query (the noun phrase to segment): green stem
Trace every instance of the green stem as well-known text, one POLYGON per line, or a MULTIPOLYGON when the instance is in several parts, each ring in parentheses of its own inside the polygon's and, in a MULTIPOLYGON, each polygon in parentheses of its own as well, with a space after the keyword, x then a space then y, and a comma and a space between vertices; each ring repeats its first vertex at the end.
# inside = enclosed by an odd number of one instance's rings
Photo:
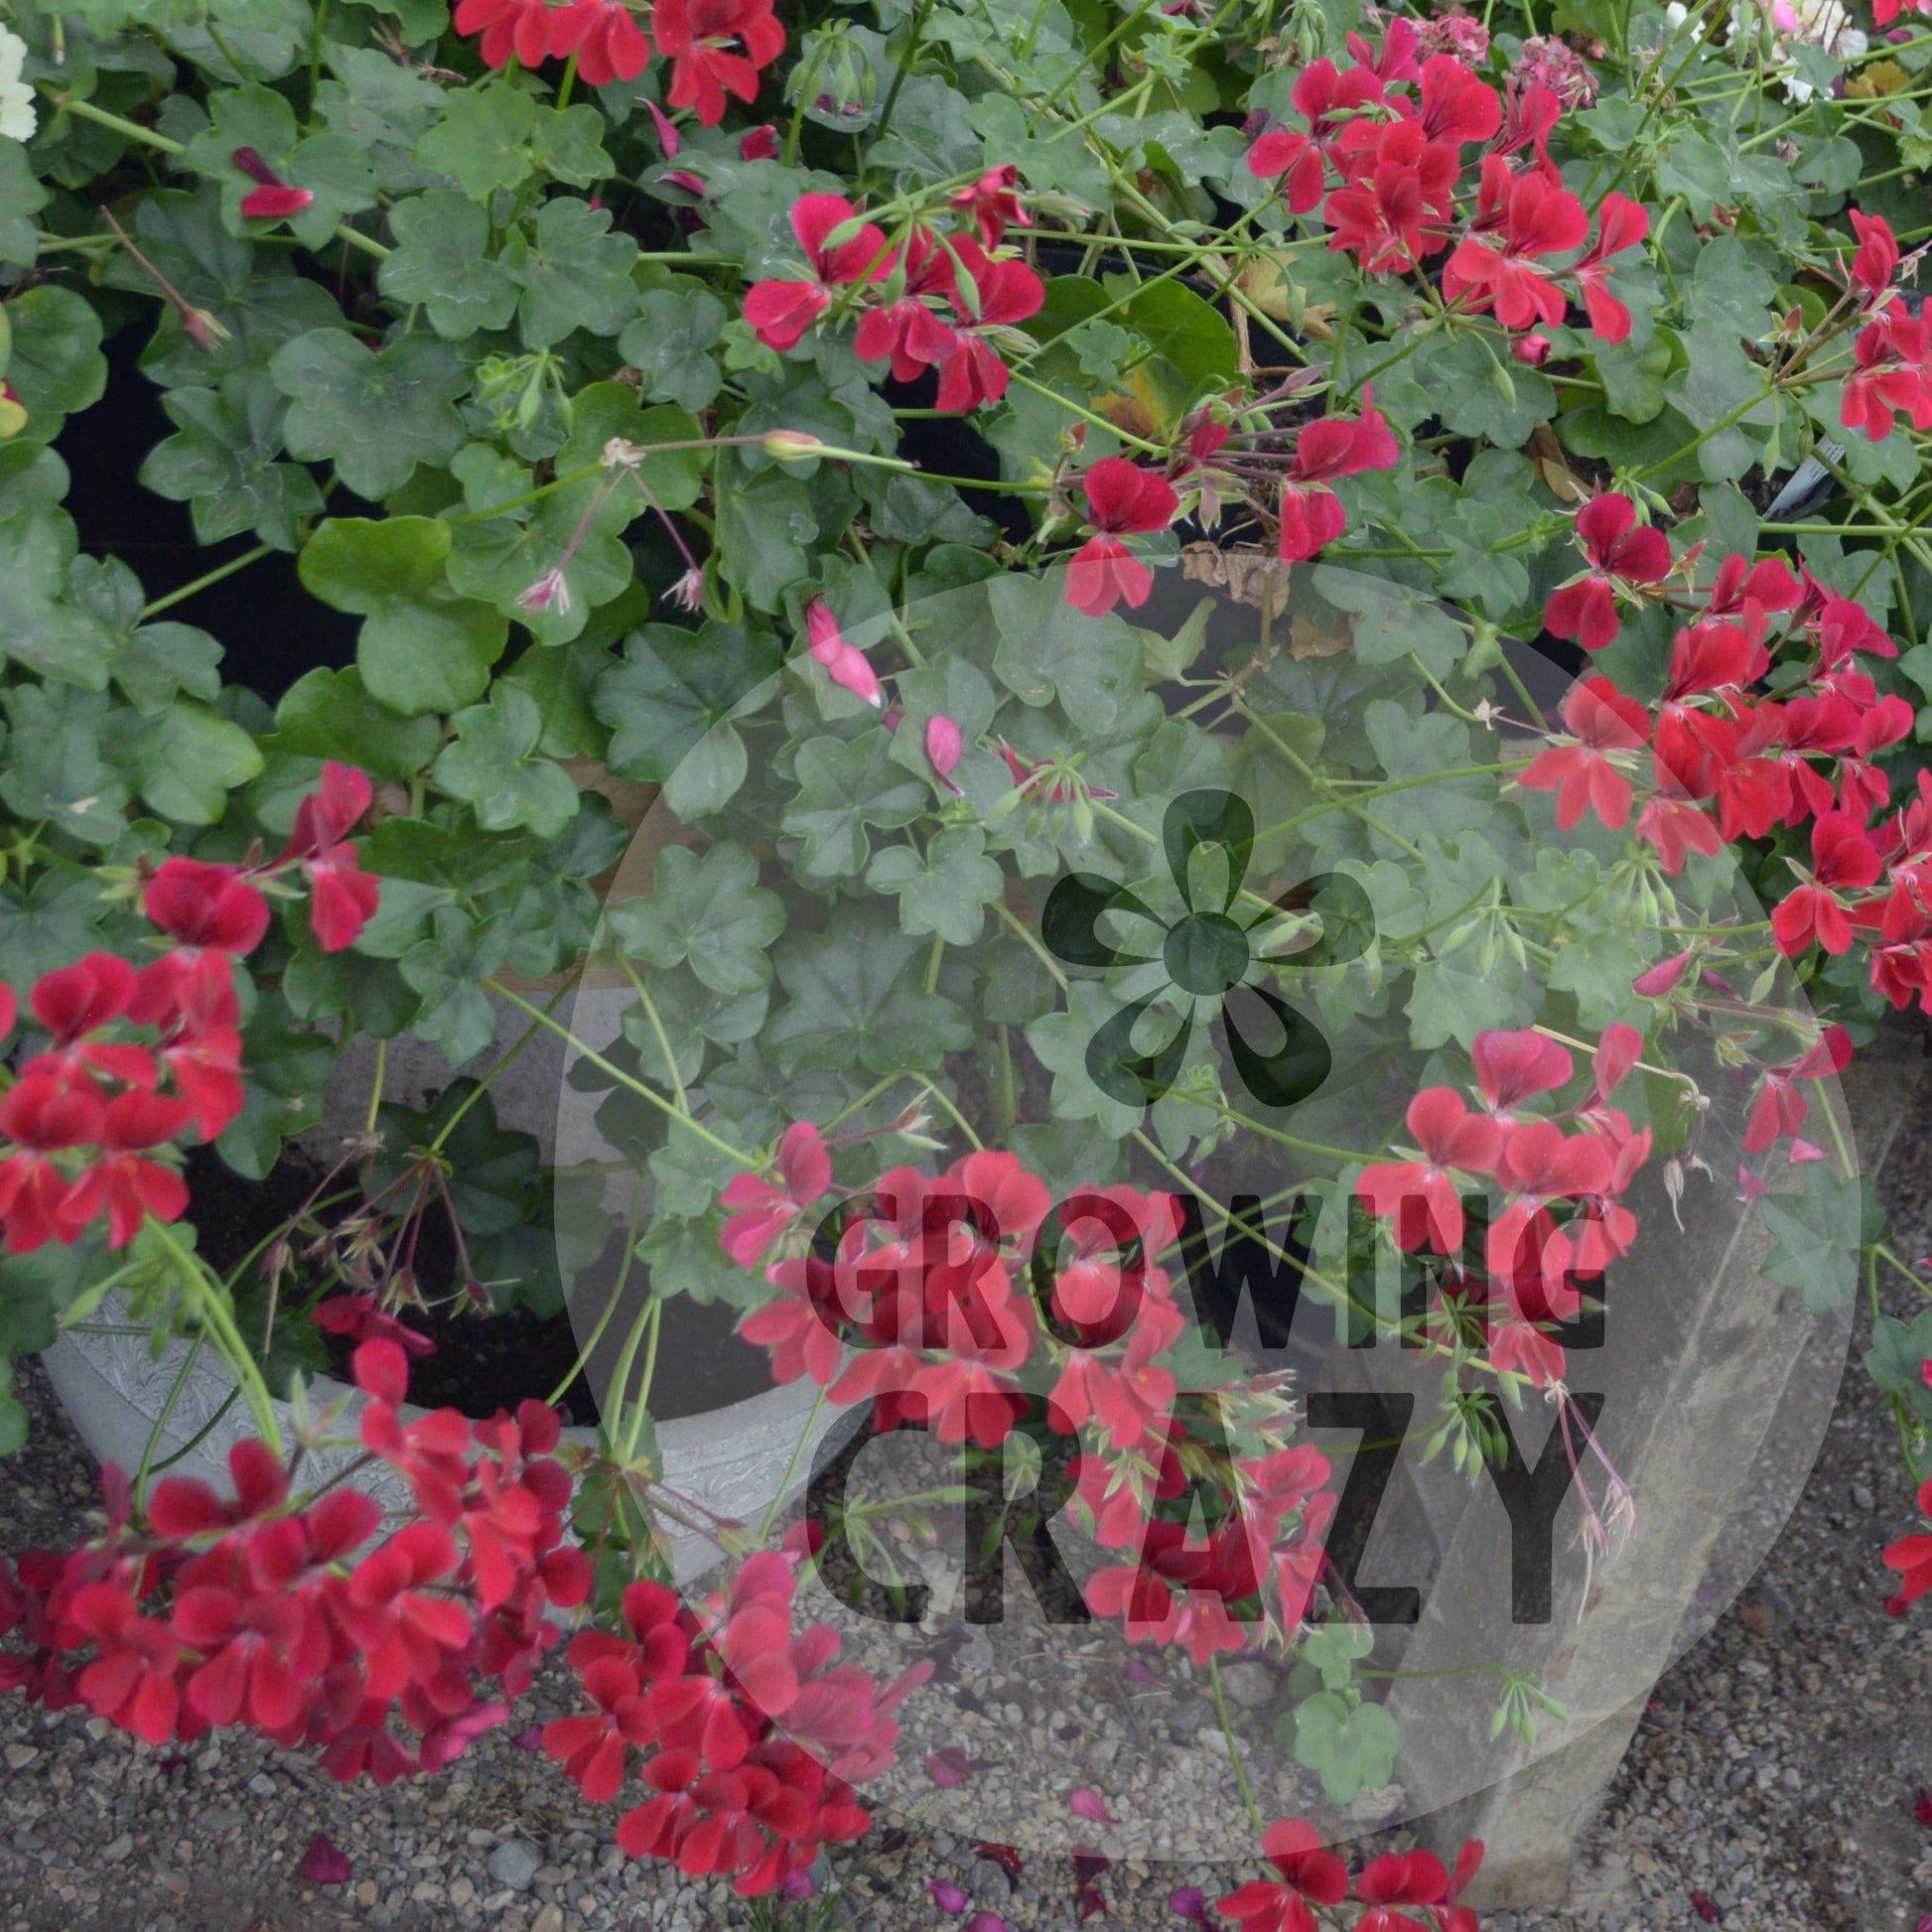
POLYGON ((263 542, 234 557, 182 587, 147 604, 139 614, 137 622, 145 622, 271 554, 274 547, 263 542))

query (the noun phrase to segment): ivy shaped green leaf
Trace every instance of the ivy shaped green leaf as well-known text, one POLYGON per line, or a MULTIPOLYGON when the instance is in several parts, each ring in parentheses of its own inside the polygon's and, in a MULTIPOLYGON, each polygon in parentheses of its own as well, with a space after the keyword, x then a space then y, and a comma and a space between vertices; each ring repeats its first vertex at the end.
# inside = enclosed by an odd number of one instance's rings
POLYGON ((153 448, 140 473, 140 482, 166 498, 190 501, 198 540, 207 545, 248 530, 275 548, 291 552, 299 548, 298 524, 321 513, 325 503, 311 474, 301 467, 279 461, 286 400, 264 371, 251 369, 225 378, 218 389, 183 387, 166 392, 161 400, 178 431, 153 448))
POLYGON ((333 460, 345 485, 363 498, 380 499, 404 483, 419 463, 446 464, 466 440, 463 425, 451 402, 469 387, 469 373, 448 345, 427 336, 403 337, 375 354, 344 329, 314 331, 282 345, 269 366, 277 387, 291 399, 284 432, 290 453, 302 461, 333 460))
POLYGON ((984 856, 985 834, 979 827, 945 828, 935 834, 922 855, 913 845, 893 845, 876 854, 865 878, 871 890, 897 895, 901 929, 910 935, 934 934, 953 946, 969 946, 978 941, 985 923, 985 904, 1001 893, 1004 877, 999 865, 984 856))
POLYGON ((489 221, 482 207, 462 194, 439 189, 398 202, 388 214, 397 245, 378 269, 378 286, 393 301, 423 305, 432 329, 447 339, 458 342, 481 330, 501 330, 516 312, 518 285, 504 266, 488 256, 489 221))
POLYGON ((765 1035, 787 1076, 820 1068, 861 1069, 874 1076, 935 1068, 946 1053, 969 1045, 973 1031, 967 1017, 948 999, 918 990, 916 964, 927 951, 923 943, 900 932, 889 909, 873 906, 841 911, 833 931, 789 934, 774 956, 774 966, 789 1003, 771 1022, 765 1035))
POLYGON ((470 805, 483 829, 494 831, 527 829, 543 840, 558 836, 578 812, 578 790, 563 767, 537 751, 543 720, 534 698, 512 686, 497 684, 485 702, 457 712, 451 722, 457 737, 438 757, 432 775, 440 789, 470 805))
POLYGON ((778 668, 779 650, 771 636, 714 621, 693 632, 662 624, 649 624, 626 640, 622 662, 612 665, 599 679, 592 694, 595 714, 613 733, 607 761, 617 775, 662 784, 686 756, 714 726, 726 720, 778 668))
POLYGON ((651 289, 641 297, 639 316, 622 330, 619 347, 626 362, 643 373, 645 392, 655 399, 671 402, 693 411, 704 409, 716 399, 724 380, 716 360, 707 352, 719 343, 729 314, 721 300, 704 288, 651 289))
POLYGON ((795 764, 797 791, 781 818, 784 831, 802 840, 801 870, 809 879, 857 878, 871 854, 867 828, 893 829, 908 824, 927 808, 929 788, 895 764, 889 757, 889 735, 877 727, 849 743, 826 734, 812 738, 798 748, 795 764))
POLYGON ((629 273, 637 255, 636 243, 626 234, 611 232, 613 213, 571 196, 547 201, 537 214, 532 244, 516 273, 523 286, 519 318, 522 337, 530 347, 548 347, 580 328, 595 336, 616 336, 636 312, 640 295, 629 273))
POLYGON ((715 992, 736 997, 761 989, 772 977, 768 949, 786 927, 786 914, 780 896, 758 885, 758 863, 744 846, 722 841, 700 855, 685 847, 671 845, 658 854, 652 893, 608 906, 608 926, 626 952, 658 971, 687 963, 699 980, 715 992))
POLYGON ((496 191, 516 188, 528 178, 535 164, 528 144, 536 123, 537 108, 531 96, 503 80, 452 92, 443 116, 416 144, 415 158, 423 168, 454 179, 468 198, 481 204, 496 191))

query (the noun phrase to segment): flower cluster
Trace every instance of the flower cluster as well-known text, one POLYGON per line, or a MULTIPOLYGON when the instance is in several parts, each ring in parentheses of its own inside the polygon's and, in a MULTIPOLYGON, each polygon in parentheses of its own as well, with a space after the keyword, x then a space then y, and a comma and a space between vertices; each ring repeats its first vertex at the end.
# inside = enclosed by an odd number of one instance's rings
POLYGON ((703 126, 717 126, 727 110, 727 95, 748 103, 757 97, 759 73, 781 55, 786 39, 770 0, 655 0, 643 24, 621 0, 459 0, 454 23, 459 33, 480 35, 479 48, 486 65, 502 69, 512 60, 533 69, 550 59, 574 59, 580 75, 593 86, 637 79, 651 59, 652 47, 672 65, 665 99, 673 109, 692 109, 703 126))
POLYGON ((1897 415, 1905 415, 1918 431, 1932 427, 1932 326, 1915 314, 1893 284, 1901 260, 1896 239, 1887 221, 1852 210, 1850 216, 1860 243, 1849 271, 1847 292, 1864 321, 1854 343, 1854 365, 1845 377, 1840 418, 1844 427, 1863 429, 1873 442, 1890 435, 1897 415))
MULTIPOLYGON (((1351 1879, 1342 1857, 1324 1849, 1313 1825, 1300 1819, 1277 1821, 1264 1833, 1264 1852, 1278 1876, 1252 1881, 1218 1901, 1217 1911, 1236 1922, 1241 1932, 1315 1932, 1317 1910, 1324 1917, 1351 1897, 1351 1879)), ((1464 1843, 1451 1872, 1429 1851, 1382 1854, 1352 1878, 1353 1899, 1366 1910, 1354 1923, 1354 1932, 1477 1932, 1477 1920, 1471 1909, 1453 1903, 1480 1868, 1484 1849, 1479 1840, 1464 1843)))
POLYGON ((407 1356, 393 1341, 371 1340, 356 1350, 354 1377, 368 1399, 360 1422, 363 1449, 407 1479, 417 1509, 392 1528, 371 1496, 347 1486, 296 1497, 291 1465, 259 1440, 240 1443, 229 1451, 232 1496, 187 1476, 160 1480, 138 1520, 127 1480, 108 1465, 105 1530, 73 1553, 28 1552, 14 1572, 0 1562, 0 1684, 55 1710, 78 1703, 151 1743, 191 1739, 216 1727, 246 1726, 287 1747, 312 1748, 339 1781, 367 1775, 379 1783, 451 1762, 529 1686, 538 1659, 562 1636, 552 1611, 583 1603, 592 1582, 588 1558, 562 1541, 571 1478, 553 1455, 562 1429, 556 1413, 538 1402, 476 1424, 449 1410, 403 1422, 407 1356))
MULTIPOLYGON (((329 951, 349 945, 375 908, 379 885, 361 872, 345 835, 368 807, 370 785, 360 771, 331 763, 317 792, 301 800, 291 841, 272 863, 237 867, 171 857, 148 880, 142 903, 148 918, 175 944, 141 969, 117 955, 98 951, 43 976, 28 995, 28 1009, 48 1043, 25 1059, 0 1106, 0 1219, 9 1253, 32 1252, 52 1241, 69 1245, 104 1218, 110 1247, 126 1247, 148 1216, 173 1222, 188 1208, 188 1189, 179 1170, 156 1155, 193 1128, 204 1141, 213 1141, 242 1111, 240 1008, 231 962, 259 946, 269 924, 269 902, 256 883, 300 870, 309 884, 311 926, 329 951)), ((15 992, 0 985, 0 1034, 11 1032, 20 1017, 15 992)))
POLYGON ((761 1264, 778 1297, 742 1320, 742 1333, 770 1351, 776 1380, 812 1379, 837 1403, 873 1402, 877 1428, 925 1427, 942 1442, 996 1449, 1023 1425, 1068 1440, 1089 1431, 1095 1447, 1066 1463, 1080 1513, 1104 1548, 1134 1550, 1134 1561, 1100 1570, 1086 1590, 1096 1612, 1121 1618, 1131 1639, 1182 1644, 1197 1661, 1250 1643, 1270 1598, 1282 1631, 1299 1626, 1323 1563, 1320 1538, 1332 1513, 1327 1460, 1306 1445, 1287 1446, 1288 1409, 1254 1388, 1183 1400, 1162 1358, 1186 1325, 1160 1257, 1182 1230, 1174 1198, 1121 1187, 1080 1190, 1055 1207, 1044 1184, 1008 1152, 975 1152, 936 1176, 895 1168, 868 1193, 814 1213, 832 1192, 831 1162, 815 1127, 800 1122, 783 1137, 774 1177, 739 1176, 725 1190, 725 1250, 745 1268, 761 1264), (1197 1501, 1209 1517, 1204 1538, 1188 1527, 1197 1501), (1245 1410, 1237 1448, 1223 1409, 1245 1410))
POLYGON ((1617 193, 1606 194, 1597 211, 1597 236, 1589 246, 1589 215, 1548 155, 1548 138, 1565 110, 1566 100, 1540 77, 1511 82, 1506 100, 1449 52, 1426 53, 1415 25, 1395 17, 1378 48, 1351 34, 1348 66, 1317 60, 1299 74, 1291 97, 1302 124, 1268 128, 1250 150, 1249 165, 1258 178, 1280 180, 1290 211, 1300 217, 1319 209, 1333 250, 1349 253, 1372 276, 1408 274, 1455 244, 1441 272, 1441 296, 1466 315, 1490 314, 1512 334, 1563 322, 1573 296, 1585 306, 1592 332, 1606 344, 1622 343, 1630 335, 1630 312, 1610 291, 1610 263, 1646 238, 1649 220, 1640 205, 1617 193), (1466 215, 1457 210, 1473 149, 1480 153, 1475 207, 1466 215))
POLYGON ((1045 285, 1027 263, 997 247, 1007 227, 1030 222, 1016 193, 1017 171, 1012 165, 993 170, 951 201, 962 219, 956 231, 941 232, 923 223, 911 225, 897 244, 842 196, 805 194, 790 210, 790 226, 805 259, 803 275, 759 281, 747 292, 744 315, 762 343, 780 351, 791 349, 833 310, 860 310, 854 349, 866 361, 889 364, 896 379, 910 382, 930 369, 938 371, 937 408, 961 415, 1004 397, 1010 372, 998 349, 1003 336, 1039 312, 1045 285))
POLYGON ((883 1691, 864 1670, 835 1662, 841 1639, 826 1623, 794 1632, 793 1599, 804 1544, 793 1538, 786 1551, 754 1554, 700 1611, 656 1582, 634 1582, 622 1597, 624 1635, 589 1630, 574 1638, 567 1654, 592 1709, 547 1725, 542 1746, 593 1802, 612 1803, 624 1791, 632 1752, 644 1796, 618 1825, 618 1842, 631 1857, 658 1857, 692 1876, 727 1875, 743 1896, 768 1894, 807 1869, 822 1846, 857 1839, 871 1823, 851 1787, 890 1766, 898 1728, 893 1712, 930 1671, 921 1665, 883 1691))
POLYGON ((1453 1293, 1464 1306, 1480 1306, 1490 1321, 1489 1361, 1494 1369, 1518 1369, 1539 1387, 1562 1378, 1565 1352, 1545 1331, 1549 1323, 1574 1319, 1582 1304, 1578 1281, 1595 1279, 1634 1243, 1637 1219, 1620 1200, 1651 1154, 1652 1130, 1638 1130, 1609 1099, 1636 1063, 1643 1043, 1635 1029, 1618 1025, 1606 1030, 1591 1059, 1591 1088, 1575 1106, 1554 1114, 1529 1110, 1525 1104, 1566 1087, 1576 1074, 1572 1054, 1562 1043, 1536 1029, 1478 1034, 1471 1050, 1480 1094, 1475 1108, 1451 1086, 1420 1091, 1406 1111, 1414 1157, 1369 1165, 1359 1175, 1356 1193, 1372 1214, 1391 1221, 1397 1245, 1407 1251, 1432 1251, 1459 1264, 1453 1293), (1493 1181, 1502 1203, 1490 1216, 1479 1254, 1465 1255, 1464 1189, 1493 1181))
MULTIPOLYGON (((1629 774, 1648 748, 1652 786, 1635 826, 1670 875, 1680 873, 1690 854, 1715 855, 1725 843, 1807 827, 1811 862, 1771 913, 1779 950, 1795 958, 1815 945, 1836 956, 1862 940, 1868 950, 1870 985, 1898 1007, 1925 1001, 1932 978, 1932 778, 1920 772, 1917 795, 1889 814, 1891 783, 1876 759, 1913 731, 1913 707, 1897 695, 1882 695, 1858 657, 1895 657, 1897 647, 1860 605, 1776 557, 1756 563, 1731 555, 1719 568, 1696 621, 1675 633, 1666 686, 1650 708, 1598 675, 1576 685, 1561 708, 1565 729, 1519 777, 1519 785, 1557 793, 1559 824, 1568 830, 1588 811, 1614 830, 1627 823, 1635 798, 1629 774), (1775 698, 1767 693, 1776 645, 1787 645, 1775 698), (1771 640, 1772 619, 1783 619, 1784 637, 1771 640)), ((1545 617, 1550 630, 1597 650, 1620 631, 1616 598, 1654 596, 1678 568, 1663 532, 1635 525, 1635 506, 1623 496, 1602 494, 1584 507, 1576 524, 1589 567, 1552 596, 1545 617)))

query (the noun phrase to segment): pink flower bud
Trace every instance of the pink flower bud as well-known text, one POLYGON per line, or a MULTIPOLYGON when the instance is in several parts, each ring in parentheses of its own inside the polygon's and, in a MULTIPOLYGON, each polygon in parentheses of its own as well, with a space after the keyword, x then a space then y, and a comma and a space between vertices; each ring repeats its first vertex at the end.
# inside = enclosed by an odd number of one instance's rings
POLYGON ((655 102, 646 102, 647 106, 657 133, 663 153, 667 159, 675 159, 680 151, 681 139, 676 128, 655 102))
POLYGON ((740 142, 741 158, 747 161, 757 161, 776 158, 778 146, 775 128, 770 124, 763 124, 745 133, 740 142))
POLYGON ((810 653, 825 669, 834 682, 876 708, 883 706, 883 689, 866 656, 845 639, 832 613, 822 601, 815 600, 806 612, 810 653))
POLYGON ((276 184, 259 187, 245 195, 240 204, 240 212, 247 218, 276 219, 285 218, 301 212, 310 206, 314 198, 309 190, 276 184))
POLYGON ((774 429, 763 434, 759 441, 766 455, 780 461, 798 461, 816 457, 825 446, 820 439, 807 433, 788 429, 774 429))
POLYGON ((1533 334, 1515 338, 1511 344, 1511 352, 1514 358, 1527 366, 1539 367, 1547 361, 1553 346, 1547 338, 1533 334))
POLYGON ((1644 998, 1661 998, 1673 990, 1682 978, 1693 955, 1692 950, 1687 950, 1656 965, 1642 974, 1632 983, 1633 991, 1644 998))
POLYGON ((935 714, 928 721, 925 733, 925 747, 929 760, 942 783, 956 793, 959 788, 949 777, 962 755, 962 736, 956 723, 944 714, 935 714))

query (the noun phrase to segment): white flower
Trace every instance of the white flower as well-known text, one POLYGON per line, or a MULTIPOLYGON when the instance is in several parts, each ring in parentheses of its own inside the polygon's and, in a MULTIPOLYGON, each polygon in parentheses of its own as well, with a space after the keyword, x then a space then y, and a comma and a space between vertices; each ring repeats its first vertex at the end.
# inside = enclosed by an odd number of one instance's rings
POLYGON ((28 50, 26 43, 8 29, 0 26, 0 136, 24 142, 32 138, 37 128, 36 98, 33 88, 20 79, 28 50))

